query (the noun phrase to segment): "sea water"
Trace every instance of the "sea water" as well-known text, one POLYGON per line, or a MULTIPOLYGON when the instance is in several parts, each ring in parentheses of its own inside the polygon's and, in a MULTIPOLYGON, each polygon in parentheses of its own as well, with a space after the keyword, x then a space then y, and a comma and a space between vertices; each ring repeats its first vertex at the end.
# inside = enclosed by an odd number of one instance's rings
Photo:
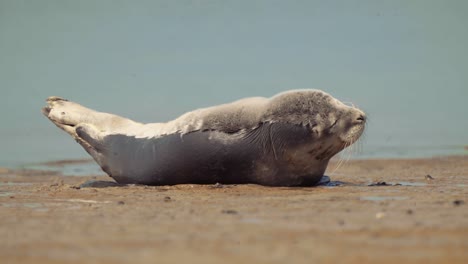
POLYGON ((405 158, 460 154, 467 154, 468 136, 468 52, 466 1, 447 5, 437 1, 431 4, 396 1, 381 3, 371 1, 347 2, 340 7, 326 1, 299 1, 294 3, 261 1, 250 4, 246 2, 186 2, 180 1, 117 2, 104 0, 99 2, 0 1, 0 167, 20 167, 51 160, 80 159, 88 157, 84 150, 40 113, 47 97, 52 95, 61 96, 97 110, 119 114, 143 122, 161 122, 170 120, 190 110, 233 101, 244 97, 259 96, 269 97, 281 91, 300 88, 319 88, 347 103, 352 103, 365 111, 369 118, 365 134, 352 158, 405 158))

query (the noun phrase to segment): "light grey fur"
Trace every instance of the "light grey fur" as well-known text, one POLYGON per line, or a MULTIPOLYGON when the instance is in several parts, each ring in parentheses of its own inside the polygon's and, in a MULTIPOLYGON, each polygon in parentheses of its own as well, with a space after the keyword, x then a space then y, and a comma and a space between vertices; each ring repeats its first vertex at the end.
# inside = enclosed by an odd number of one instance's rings
POLYGON ((52 122, 75 138, 101 166, 110 175, 119 181, 149 184, 170 184, 194 182, 211 182, 217 180, 236 183, 235 173, 252 175, 248 177, 239 176, 239 182, 250 182, 268 185, 298 185, 318 182, 323 175, 330 158, 345 147, 350 145, 360 137, 365 125, 365 115, 361 110, 347 106, 323 91, 315 90, 296 90, 278 94, 269 99, 258 97, 244 99, 230 103, 189 112, 170 122, 144 124, 114 115, 95 111, 58 97, 50 97, 43 112, 52 122), (207 176, 192 172, 196 163, 203 167, 208 164, 211 170, 203 171, 207 176), (185 152, 196 152, 197 149, 205 149, 195 158, 185 152), (231 159, 239 159, 236 166, 231 165, 231 159), (227 178, 219 177, 220 172, 226 172, 227 178), (246 168, 245 163, 253 163, 246 168), (235 167, 242 167, 238 172, 235 167), (173 156, 162 156, 168 153, 173 156))

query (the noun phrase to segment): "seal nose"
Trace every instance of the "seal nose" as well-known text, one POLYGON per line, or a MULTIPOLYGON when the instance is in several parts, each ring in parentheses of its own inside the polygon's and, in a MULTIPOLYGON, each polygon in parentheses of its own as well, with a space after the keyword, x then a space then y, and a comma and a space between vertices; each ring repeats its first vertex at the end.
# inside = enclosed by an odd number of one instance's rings
POLYGON ((366 120, 366 116, 364 114, 360 114, 356 120, 358 123, 364 123, 366 120))

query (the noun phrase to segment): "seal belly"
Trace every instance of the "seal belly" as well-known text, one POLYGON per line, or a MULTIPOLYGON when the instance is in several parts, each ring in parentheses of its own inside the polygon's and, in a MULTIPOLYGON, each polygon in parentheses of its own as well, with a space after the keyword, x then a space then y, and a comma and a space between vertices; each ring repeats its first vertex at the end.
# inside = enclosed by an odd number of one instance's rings
POLYGON ((229 134, 217 131, 198 131, 183 135, 179 134, 172 134, 157 138, 140 138, 119 134, 106 136, 104 140, 106 161, 100 166, 119 183, 131 183, 153 185, 169 185, 186 183, 205 184, 221 183, 230 184, 253 183, 276 186, 313 185, 320 180, 326 167, 316 163, 309 157, 296 154, 293 150, 309 141, 314 140, 306 127, 287 124, 274 124, 266 123, 250 131, 243 131, 229 134), (304 165, 297 166, 297 161, 304 162, 304 165), (296 168, 305 168, 300 170, 296 168))
POLYGON ((246 181, 245 177, 249 174, 251 161, 253 157, 248 147, 233 154, 235 143, 230 140, 218 140, 223 135, 217 135, 221 132, 197 131, 185 135, 177 134, 168 135, 158 138, 137 138, 125 135, 108 135, 105 139, 105 145, 108 146, 106 164, 101 164, 102 168, 117 181, 121 183, 132 183, 154 185, 168 185, 186 183, 241 183, 246 181))

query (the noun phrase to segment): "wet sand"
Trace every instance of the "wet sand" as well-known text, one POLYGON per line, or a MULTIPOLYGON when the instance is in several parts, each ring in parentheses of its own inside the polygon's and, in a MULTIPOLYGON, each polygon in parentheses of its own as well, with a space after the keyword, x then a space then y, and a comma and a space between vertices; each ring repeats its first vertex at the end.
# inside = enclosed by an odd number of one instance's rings
POLYGON ((108 176, 62 176, 58 173, 0 169, 0 258, 2 263, 286 263, 468 263, 468 156, 425 159, 401 160, 371 160, 351 161, 339 168, 332 177, 333 185, 308 188, 275 188, 252 185, 186 185, 153 187, 149 186, 113 186, 108 176), (94 187, 79 187, 88 180, 104 181, 94 187))

